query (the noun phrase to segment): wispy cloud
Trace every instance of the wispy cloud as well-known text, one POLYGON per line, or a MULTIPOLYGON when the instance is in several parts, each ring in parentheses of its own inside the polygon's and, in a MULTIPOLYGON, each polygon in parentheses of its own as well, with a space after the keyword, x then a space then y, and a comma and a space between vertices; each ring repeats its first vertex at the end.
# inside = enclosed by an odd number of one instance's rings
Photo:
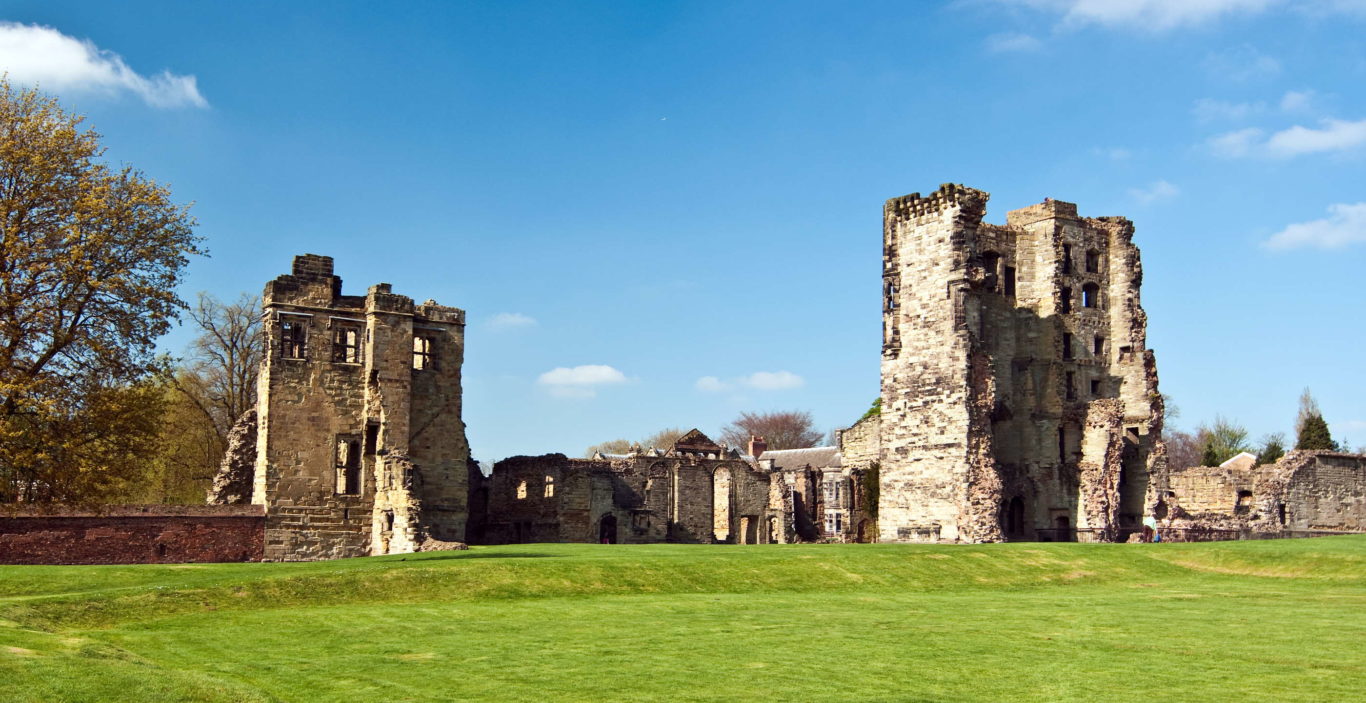
POLYGON ((1239 83, 1246 83, 1263 80, 1279 75, 1283 69, 1280 61, 1259 51, 1250 45, 1246 44, 1222 50, 1210 52, 1203 61, 1203 67, 1212 77, 1225 81, 1239 83))
POLYGON ((726 381, 714 376, 706 376, 699 378, 695 384, 696 389, 706 392, 719 393, 741 388, 764 391, 775 391, 792 389, 802 387, 806 381, 800 376, 791 372, 783 370, 774 372, 761 371, 745 376, 726 381))
POLYGON ((1281 0, 997 0, 1003 4, 1024 6, 1058 15, 1060 26, 1067 27, 1092 25, 1156 32, 1208 23, 1226 16, 1259 13, 1281 0))
POLYGON ((591 398, 595 396, 599 387, 624 383, 628 380, 622 372, 608 365, 582 365, 573 367, 558 367, 542 374, 538 378, 537 383, 554 396, 569 398, 591 398))
POLYGON ((1356 244, 1366 243, 1366 202, 1351 204, 1333 204, 1328 207, 1329 217, 1290 225, 1263 242, 1265 248, 1273 250, 1285 250, 1301 248, 1337 249, 1356 244))
POLYGON ((1301 112, 1310 109, 1314 103, 1315 91, 1309 90, 1303 91, 1289 91, 1284 94, 1279 104, 1282 111, 1287 112, 1301 112))
POLYGON ((1110 147, 1106 148, 1096 147, 1091 150, 1091 154, 1117 161, 1123 161, 1133 157, 1133 152, 1127 148, 1119 147, 1110 147))
POLYGON ((207 107, 208 103, 200 93, 194 75, 175 75, 167 71, 148 77, 135 72, 117 53, 101 49, 88 40, 80 40, 49 27, 0 21, 0 70, 7 72, 10 79, 18 83, 39 85, 45 90, 53 92, 133 93, 152 106, 162 108, 186 107, 207 107))
POLYGON ((1322 121, 1320 127, 1312 128, 1298 125, 1267 135, 1262 129, 1247 128, 1218 135, 1208 140, 1208 145, 1213 152, 1221 156, 1230 157, 1259 156, 1277 158, 1288 158, 1310 154, 1348 152, 1366 146, 1366 119, 1354 121, 1327 119, 1322 121))
POLYGON ((1036 51, 1042 47, 1042 43, 1036 38, 1027 34, 1008 32, 991 35, 985 41, 985 48, 992 53, 1024 53, 1036 51))
POLYGON ((518 329, 536 326, 538 323, 536 319, 524 314, 512 312, 505 312, 493 315, 488 321, 487 324, 490 328, 498 330, 518 329))
POLYGON ((1238 122, 1266 111, 1266 103, 1258 102, 1233 102, 1204 98, 1197 101, 1191 110, 1197 121, 1206 123, 1219 121, 1238 122))
POLYGON ((1172 198, 1179 194, 1179 188, 1165 180, 1158 180, 1143 188, 1133 188, 1128 191, 1132 198, 1143 204, 1147 204, 1172 198))

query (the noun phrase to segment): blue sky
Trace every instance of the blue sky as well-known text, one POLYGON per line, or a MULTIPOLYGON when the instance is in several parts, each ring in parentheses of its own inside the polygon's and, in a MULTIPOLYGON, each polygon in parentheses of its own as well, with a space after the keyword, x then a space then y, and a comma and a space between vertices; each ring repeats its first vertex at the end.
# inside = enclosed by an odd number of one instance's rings
MULTIPOLYGON (((1124 215, 1135 221, 1145 269, 1143 296, 1163 389, 1182 410, 1174 425, 1188 429, 1219 414, 1244 424, 1254 436, 1292 429, 1299 392, 1311 387, 1336 437, 1366 446, 1366 324, 1366 0, 988 0, 933 2, 74 3, 21 1, 0 6, 0 64, 18 84, 38 82, 102 133, 111 160, 135 165, 191 202, 212 256, 194 261, 183 294, 256 292, 301 252, 332 255, 351 293, 383 280, 419 300, 430 298, 468 310, 465 417, 476 458, 580 450, 595 442, 679 426, 714 432, 742 410, 804 409, 826 430, 852 423, 879 392, 881 202, 955 181, 992 192, 988 220, 1049 197, 1076 202, 1084 215, 1124 215)), ((167 337, 167 350, 183 349, 188 333, 167 337)))

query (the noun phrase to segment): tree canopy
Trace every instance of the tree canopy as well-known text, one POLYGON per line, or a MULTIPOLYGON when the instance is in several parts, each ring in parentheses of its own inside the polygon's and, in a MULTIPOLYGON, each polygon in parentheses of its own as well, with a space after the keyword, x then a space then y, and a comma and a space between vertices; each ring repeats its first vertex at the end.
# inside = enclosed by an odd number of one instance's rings
POLYGON ((775 411, 762 413, 744 412, 721 430, 719 440, 723 445, 745 448, 753 435, 763 437, 771 450, 804 448, 816 446, 824 438, 824 434, 815 428, 812 414, 804 411, 775 411))
POLYGON ((100 160, 104 152, 94 131, 80 128, 83 118, 64 112, 55 100, 32 90, 16 90, 0 79, 0 500, 44 501, 89 499, 113 489, 119 478, 139 469, 140 459, 155 449, 157 411, 166 394, 147 383, 167 365, 155 355, 154 341, 169 329, 186 305, 175 293, 191 255, 203 253, 187 206, 172 203, 169 190, 128 166, 112 169, 100 160))

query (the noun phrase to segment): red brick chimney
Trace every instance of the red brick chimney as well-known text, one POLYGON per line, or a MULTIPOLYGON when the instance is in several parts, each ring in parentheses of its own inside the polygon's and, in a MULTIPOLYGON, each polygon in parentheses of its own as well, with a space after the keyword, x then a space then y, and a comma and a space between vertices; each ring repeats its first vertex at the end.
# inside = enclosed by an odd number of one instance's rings
POLYGON ((757 459, 767 448, 767 444, 764 438, 759 436, 752 435, 748 444, 748 453, 753 457, 757 459))

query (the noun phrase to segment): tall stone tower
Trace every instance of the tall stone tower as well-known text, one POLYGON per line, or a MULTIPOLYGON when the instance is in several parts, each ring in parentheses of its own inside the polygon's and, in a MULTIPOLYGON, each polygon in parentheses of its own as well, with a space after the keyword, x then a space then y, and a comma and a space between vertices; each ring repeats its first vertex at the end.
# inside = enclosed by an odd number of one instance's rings
POLYGON ((1073 204, 1052 200, 1008 213, 1005 226, 982 223, 988 193, 947 183, 926 198, 916 194, 888 200, 884 208, 884 277, 879 529, 882 541, 1114 540, 1137 527, 1149 501, 1148 475, 1166 462, 1161 436, 1162 409, 1154 357, 1146 347, 1146 317, 1139 303, 1141 267, 1130 221, 1118 217, 1080 218, 1073 204))
POLYGON ((267 351, 258 383, 257 457, 251 501, 267 506, 266 559, 297 560, 412 552, 424 539, 464 540, 467 517, 468 446, 461 416, 461 372, 464 343, 464 311, 430 302, 415 305, 413 299, 392 293, 390 284, 373 285, 365 296, 344 296, 330 256, 295 256, 292 272, 266 284, 263 314, 267 351))

